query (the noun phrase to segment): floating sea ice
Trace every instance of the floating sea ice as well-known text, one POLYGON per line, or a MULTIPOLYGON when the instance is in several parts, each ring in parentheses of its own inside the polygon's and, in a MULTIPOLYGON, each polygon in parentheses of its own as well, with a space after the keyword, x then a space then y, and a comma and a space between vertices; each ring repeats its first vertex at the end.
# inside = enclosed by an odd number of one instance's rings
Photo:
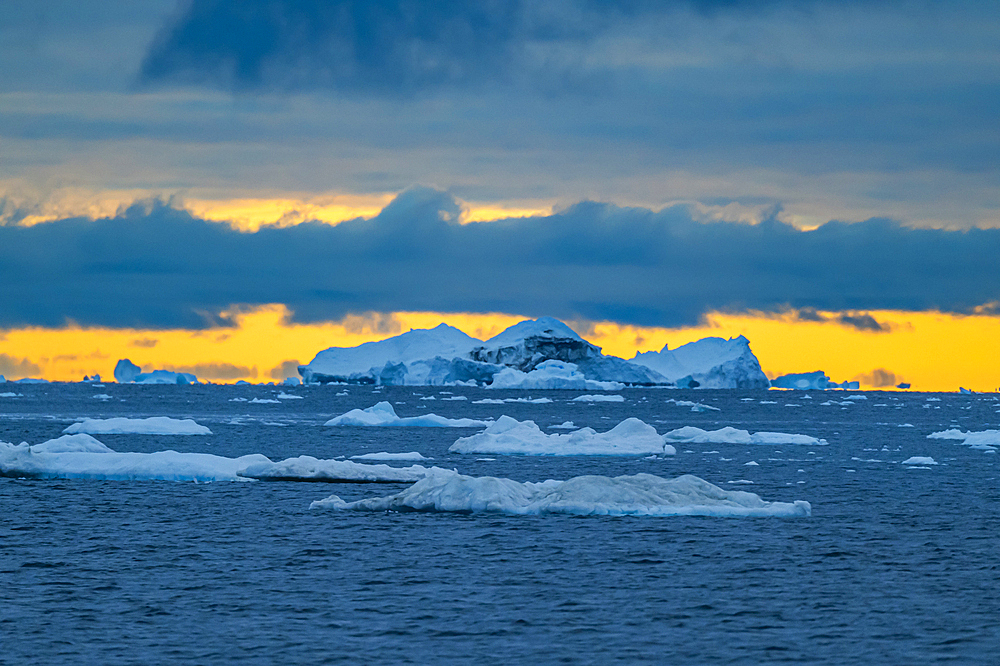
POLYGON ((254 398, 248 402, 252 404, 280 404, 280 400, 265 398, 254 398))
POLYGON ((760 464, 755 461, 750 461, 746 463, 745 462, 745 466, 760 466, 758 465, 760 464))
POLYGON ((0 393, 0 397, 4 398, 8 398, 23 397, 23 394, 20 394, 12 392, 2 392, 4 393, 0 393))
POLYGON ((802 445, 827 445, 826 440, 804 435, 762 431, 751 435, 748 431, 734 428, 729 426, 713 431, 706 431, 696 427, 686 426, 666 433, 664 437, 667 441, 675 443, 694 443, 698 444, 713 443, 777 445, 789 444, 802 445))
POLYGON ((276 396, 280 400, 287 400, 304 399, 304 397, 298 395, 281 392, 276 396))
POLYGON ((417 452, 403 452, 399 453, 381 452, 377 452, 351 456, 351 459, 358 460, 393 461, 421 461, 430 459, 417 452))
POLYGON ((926 437, 930 439, 942 439, 959 441, 972 448, 989 452, 996 452, 1000 445, 1000 430, 989 430, 973 432, 963 432, 958 429, 950 429, 948 430, 932 433, 926 437))
POLYGON ((190 419, 179 420, 167 417, 153 417, 142 419, 117 417, 106 419, 85 419, 66 428, 63 432, 71 434, 78 433, 101 434, 134 434, 157 435, 211 435, 212 431, 190 419))
POLYGON ((551 398, 526 398, 521 397, 517 398, 494 399, 488 398, 472 401, 472 404, 496 404, 515 403, 538 404, 548 404, 554 402, 551 398))
POLYGON ((101 393, 103 394, 97 394, 93 396, 92 395, 92 399, 96 399, 104 401, 112 399, 112 395, 105 394, 101 393))
POLYGON ((507 416, 502 416, 482 433, 459 439, 449 448, 450 452, 563 456, 584 455, 610 456, 673 455, 677 452, 654 428, 635 418, 628 418, 607 432, 599 433, 590 428, 584 428, 568 434, 545 434, 532 420, 521 422, 507 416))
POLYGON ((811 516, 811 505, 805 501, 791 503, 763 501, 758 495, 743 491, 726 491, 696 476, 688 475, 667 479, 648 474, 615 477, 597 476, 582 476, 563 481, 551 480, 539 483, 521 483, 507 478, 466 476, 455 473, 429 475, 406 490, 391 496, 346 502, 335 495, 311 504, 311 508, 366 511, 403 511, 478 513, 502 513, 520 515, 564 514, 618 516, 685 516, 749 517, 754 516, 790 517, 811 516))
POLYGON ((932 457, 914 456, 902 461, 902 465, 919 465, 923 466, 932 465, 939 465, 932 457))
POLYGON ((577 396, 571 400, 574 402, 624 402, 625 398, 621 395, 591 394, 577 396))
POLYGON ((721 411, 719 408, 705 404, 691 401, 683 400, 668 399, 664 402, 674 404, 681 407, 690 407, 692 412, 721 411))
POLYGON ((448 470, 418 466, 396 468, 385 465, 368 465, 349 461, 321 460, 307 456, 274 462, 259 453, 232 458, 200 453, 183 453, 172 451, 149 453, 115 452, 88 434, 66 435, 31 447, 25 443, 17 445, 0 442, 0 475, 10 477, 121 480, 160 480, 208 482, 213 481, 282 480, 361 482, 414 482, 431 473, 442 473, 448 470))
POLYGON ((363 410, 355 409, 327 421, 324 425, 329 426, 408 426, 431 427, 481 427, 488 426, 493 422, 466 418, 458 419, 451 419, 431 413, 418 416, 401 418, 397 416, 391 404, 384 401, 363 410))
POLYGON ((563 423, 549 426, 550 429, 555 429, 576 430, 577 428, 573 421, 564 421, 563 423))
POLYGON ((236 398, 229 399, 230 402, 248 402, 247 398, 240 397, 236 397, 236 398))

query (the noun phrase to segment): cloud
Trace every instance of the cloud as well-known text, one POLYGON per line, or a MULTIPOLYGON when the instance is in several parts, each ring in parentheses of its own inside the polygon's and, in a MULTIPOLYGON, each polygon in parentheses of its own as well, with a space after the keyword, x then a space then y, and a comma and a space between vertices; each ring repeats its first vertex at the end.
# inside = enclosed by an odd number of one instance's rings
POLYGON ((903 382, 903 378, 890 371, 882 368, 872 370, 870 373, 858 375, 853 381, 859 381, 861 384, 875 388, 879 388, 894 387, 899 383, 903 382))
POLYGON ((68 320, 87 325, 139 328, 201 328, 233 325, 234 307, 284 302, 299 322, 342 320, 345 315, 392 311, 502 312, 666 326, 693 325, 708 312, 815 310, 847 313, 846 325, 874 327, 861 313, 870 310, 934 310, 971 314, 980 305, 1000 300, 1000 275, 994 265, 1000 253, 1000 230, 953 231, 912 229, 882 218, 854 224, 831 222, 805 233, 773 220, 756 225, 695 221, 688 206, 672 206, 658 212, 583 201, 551 216, 459 225, 460 206, 449 194, 424 187, 403 192, 374 219, 349 221, 333 227, 318 222, 245 234, 157 203, 134 206, 115 218, 65 220, 28 227, 0 226, 0 327, 61 326, 68 320))
POLYGON ((269 375, 273 380, 282 380, 291 377, 299 378, 298 367, 301 364, 296 360, 288 360, 283 362, 278 366, 270 370, 269 375))
POLYGON ((35 363, 27 359, 17 359, 5 353, 0 353, 0 375, 12 377, 17 377, 38 376, 41 372, 41 368, 35 363))
POLYGON ((158 343, 158 339, 146 338, 139 339, 133 339, 129 344, 130 346, 144 348, 151 348, 155 347, 158 343))
POLYGON ((254 379, 259 375, 256 367, 239 366, 228 363, 200 363, 192 365, 181 366, 165 365, 163 369, 175 372, 181 372, 193 374, 203 380, 231 380, 249 377, 254 379))
POLYGON ((879 322, 868 313, 857 314, 843 313, 837 317, 837 321, 843 325, 854 328, 859 331, 876 332, 888 332, 891 326, 879 322))

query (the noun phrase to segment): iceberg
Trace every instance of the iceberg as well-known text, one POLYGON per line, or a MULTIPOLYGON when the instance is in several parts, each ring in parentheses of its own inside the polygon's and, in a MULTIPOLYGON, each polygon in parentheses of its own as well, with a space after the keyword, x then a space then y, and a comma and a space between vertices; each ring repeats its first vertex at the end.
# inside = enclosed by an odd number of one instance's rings
MULTIPOLYGON (((524 374, 529 374, 547 361, 562 361, 589 381, 636 385, 667 385, 666 379, 651 369, 614 357, 604 356, 599 348, 584 340, 563 323, 553 318, 522 321, 485 342, 471 337, 459 330, 443 324, 431 329, 413 330, 385 340, 367 343, 351 348, 331 348, 318 353, 310 363, 299 367, 299 372, 306 383, 341 382, 386 385, 495 385, 497 374, 509 368, 523 374, 506 374, 500 383, 509 388, 519 388, 524 374)), ((564 383, 553 380, 557 388, 566 388, 564 383)), ((536 374, 528 383, 539 379, 536 374)))
POLYGON ((932 457, 920 456, 914 456, 902 461, 902 465, 915 465, 928 466, 939 465, 932 457))
POLYGON ((116 417, 107 419, 85 419, 66 428, 64 433, 115 434, 174 435, 212 435, 211 430, 190 419, 179 420, 167 417, 153 417, 142 419, 116 417))
POLYGON ((750 349, 748 340, 743 335, 727 340, 722 338, 712 337, 683 345, 672 351, 666 346, 659 352, 638 353, 630 362, 652 369, 679 387, 755 389, 764 389, 771 386, 762 370, 758 360, 750 349))
POLYGON ((182 453, 168 450, 151 453, 115 452, 97 440, 84 434, 65 436, 37 445, 0 443, 0 476, 20 478, 195 481, 199 482, 265 480, 383 483, 415 482, 431 474, 447 473, 447 470, 418 466, 396 468, 386 465, 368 465, 349 461, 321 460, 307 456, 275 462, 258 453, 233 458, 201 453, 182 453))
POLYGON ((558 360, 546 360, 527 373, 510 367, 504 368, 494 375, 492 383, 486 388, 499 389, 565 389, 588 390, 619 390, 624 388, 624 384, 617 382, 600 381, 588 379, 579 371, 576 364, 558 360))
POLYGON ((591 394, 584 394, 576 397, 572 399, 572 402, 586 402, 590 403, 597 402, 624 402, 625 400, 624 396, 618 395, 613 395, 599 394, 595 395, 591 394))
POLYGON ((6 383, 7 380, 6 379, 3 375, 0 375, 0 383, 6 383))
POLYGON ((482 427, 490 425, 491 421, 485 421, 465 418, 459 419, 451 419, 431 413, 412 417, 402 417, 397 416, 391 403, 382 401, 373 406, 365 409, 355 409, 331 419, 323 425, 330 426, 407 426, 430 427, 482 427))
POLYGON ((114 371, 114 376, 117 383, 162 384, 178 384, 183 385, 200 383, 194 374, 161 370, 157 370, 147 373, 143 373, 140 367, 127 359, 122 359, 117 362, 114 371))
POLYGON ((664 435, 666 441, 675 443, 694 444, 706 444, 710 443, 729 444, 782 445, 827 445, 827 441, 806 435, 761 431, 751 435, 747 430, 737 429, 729 426, 713 431, 707 431, 693 426, 687 426, 670 431, 664 435))
POLYGON ((539 483, 522 483, 510 479, 493 477, 473 477, 452 473, 430 475, 396 495, 346 502, 335 495, 312 503, 310 508, 364 511, 495 513, 522 515, 568 514, 575 515, 628 516, 804 517, 811 515, 811 504, 802 500, 791 503, 763 501, 758 495, 743 491, 727 491, 691 474, 669 479, 647 474, 614 477, 598 476, 582 476, 563 481, 552 480, 539 483))
POLYGON ((786 374, 771 380, 771 386, 775 388, 788 389, 811 390, 843 389, 856 390, 861 386, 858 381, 847 381, 840 383, 833 382, 823 371, 814 371, 816 372, 786 374))
POLYGON ((588 427, 566 434, 544 434, 532 420, 521 422, 507 416, 502 416, 482 433, 458 439, 449 449, 450 453, 477 453, 566 456, 590 455, 603 456, 673 455, 677 452, 653 427, 636 418, 628 418, 607 432, 599 433, 588 427))

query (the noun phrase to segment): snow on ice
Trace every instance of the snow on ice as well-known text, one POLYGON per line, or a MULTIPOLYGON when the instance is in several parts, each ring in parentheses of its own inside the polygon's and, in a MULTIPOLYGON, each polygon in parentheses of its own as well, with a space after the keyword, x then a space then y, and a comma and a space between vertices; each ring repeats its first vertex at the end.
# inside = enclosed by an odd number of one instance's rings
POLYGON ((327 421, 324 425, 329 426, 408 426, 431 427, 482 427, 490 425, 491 421, 487 421, 464 418, 458 419, 451 419, 431 413, 412 417, 398 417, 390 403, 382 401, 373 406, 365 409, 355 409, 327 421))
POLYGON ((546 434, 532 421, 519 421, 507 416, 502 416, 482 433, 458 439, 448 451, 465 454, 474 453, 568 456, 583 455, 606 456, 673 455, 677 452, 653 427, 636 418, 628 418, 607 432, 599 433, 588 427, 566 434, 546 434))

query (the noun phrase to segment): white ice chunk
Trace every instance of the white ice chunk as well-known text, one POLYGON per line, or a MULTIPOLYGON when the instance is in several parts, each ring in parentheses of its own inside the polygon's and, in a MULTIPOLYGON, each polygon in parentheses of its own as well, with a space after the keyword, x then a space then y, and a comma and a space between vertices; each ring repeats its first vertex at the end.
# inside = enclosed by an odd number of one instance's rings
POLYGON ((584 428, 568 434, 545 434, 532 420, 521 422, 507 416, 502 416, 484 431, 475 435, 459 439, 449 448, 450 452, 563 456, 584 455, 610 456, 663 455, 673 455, 677 452, 654 428, 635 418, 627 418, 608 432, 598 433, 590 428, 584 428))
POLYGON ((665 402, 674 404, 681 407, 690 407, 692 412, 721 411, 719 408, 705 404, 686 400, 667 399, 665 402))
POLYGON ((254 398, 248 402, 252 404, 280 404, 280 400, 267 398, 254 398))
POLYGON ((329 426, 408 426, 431 427, 482 427, 490 425, 491 421, 476 420, 467 418, 455 419, 446 418, 432 413, 411 417, 402 418, 397 416, 391 404, 386 401, 382 401, 373 406, 365 409, 355 409, 327 421, 324 425, 329 426))
POLYGON ((827 445, 826 440, 805 435, 762 431, 755 433, 751 435, 747 430, 737 429, 729 426, 713 431, 708 431, 692 426, 687 426, 667 432, 664 436, 667 441, 675 443, 692 443, 696 444, 717 443, 775 445, 793 444, 798 445, 827 445))
POLYGON ((277 395, 277 399, 282 400, 291 400, 304 399, 304 397, 299 395, 284 393, 286 392, 281 392, 277 395))
POLYGON ((368 465, 349 461, 321 460, 307 456, 274 462, 259 453, 232 458, 202 453, 182 453, 168 450, 151 453, 115 452, 87 435, 63 436, 35 446, 0 443, 0 475, 11 477, 120 480, 235 481, 252 479, 275 480, 374 482, 414 482, 431 473, 443 473, 447 470, 417 466, 397 468, 386 465, 368 465))
POLYGON ((351 459, 360 460, 391 461, 421 461, 430 459, 417 452, 400 452, 396 453, 388 452, 375 452, 351 456, 351 459))
POLYGON ((648 474, 615 477, 597 476, 582 476, 563 481, 547 481, 540 483, 521 483, 510 479, 493 477, 471 477, 454 473, 430 475, 402 492, 391 496, 346 502, 335 495, 311 504, 311 508, 370 511, 409 511, 483 513, 502 513, 518 515, 566 514, 578 515, 689 516, 747 517, 752 516, 794 517, 811 515, 811 505, 804 500, 791 503, 763 501, 758 495, 743 491, 726 491, 696 476, 688 475, 667 479, 648 474))
POLYGON ((607 395, 609 394, 587 394, 578 396, 571 400, 575 402, 624 402, 625 400, 624 396, 615 394, 607 395))
POLYGON ((902 461, 901 465, 902 464, 907 465, 939 465, 932 457, 918 456, 914 456, 902 461))
POLYGON ((1000 446, 1000 430, 990 430, 971 432, 963 432, 958 429, 950 429, 948 430, 932 433, 926 437, 930 439, 943 439, 959 441, 972 448, 989 452, 995 452, 1000 446))
POLYGON ((142 419, 116 417, 107 419, 85 419, 81 422, 73 424, 65 429, 64 433, 115 434, 177 435, 212 435, 211 430, 190 419, 175 419, 167 417, 153 417, 142 419))

